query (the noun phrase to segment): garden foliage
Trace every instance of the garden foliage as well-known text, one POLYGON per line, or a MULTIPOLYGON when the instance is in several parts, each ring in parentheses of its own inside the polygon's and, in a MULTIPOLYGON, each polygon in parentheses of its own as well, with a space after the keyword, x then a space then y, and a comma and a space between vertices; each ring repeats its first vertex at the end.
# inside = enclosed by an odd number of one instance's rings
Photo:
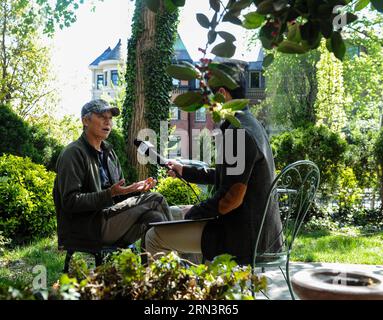
MULTIPOLYGON (((156 191, 162 194, 166 199, 169 205, 175 205, 196 204, 199 202, 194 192, 183 182, 179 179, 176 179, 169 177, 165 178, 160 178, 157 186, 156 191)), ((190 184, 200 198, 202 192, 200 188, 195 184, 190 184)))
POLYGON ((5 238, 10 238, 16 242, 20 242, 50 235, 56 230, 56 223, 55 212, 52 195, 54 177, 54 173, 48 171, 41 165, 35 164, 28 158, 24 158, 5 154, 0 157, 0 230, 5 238))
POLYGON ((253 283, 255 292, 266 289, 266 279, 252 274, 250 266, 238 266, 232 259, 230 255, 219 255, 211 264, 191 265, 173 252, 154 261, 149 266, 141 264, 141 257, 133 253, 129 248, 119 253, 112 256, 111 260, 96 269, 93 273, 89 271, 84 263, 78 263, 75 267, 72 275, 63 275, 60 281, 60 287, 56 291, 56 298, 63 299, 90 299, 94 300, 105 299, 118 299, 141 300, 147 299, 160 300, 171 300, 188 299, 192 300, 243 299, 252 299, 250 283, 253 283))

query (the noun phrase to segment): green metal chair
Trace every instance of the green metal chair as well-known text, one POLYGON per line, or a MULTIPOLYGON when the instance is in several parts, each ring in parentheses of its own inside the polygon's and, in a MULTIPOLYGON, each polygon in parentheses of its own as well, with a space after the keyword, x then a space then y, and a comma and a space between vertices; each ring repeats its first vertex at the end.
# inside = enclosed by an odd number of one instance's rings
MULTIPOLYGON (((315 196, 320 180, 320 173, 318 168, 313 162, 306 160, 301 160, 287 166, 277 175, 270 188, 264 210, 261 224, 259 229, 254 251, 252 270, 255 274, 255 268, 261 268, 263 273, 267 267, 279 267, 288 286, 291 298, 295 299, 290 280, 289 269, 289 262, 293 244, 303 222, 307 212, 314 200, 315 196), (268 231, 263 228, 270 208, 273 204, 279 211, 282 224, 282 229, 274 240, 267 244, 267 248, 260 250, 260 240, 263 233, 268 231), (274 244, 282 242, 282 246, 279 252, 273 252, 274 244), (286 273, 282 270, 284 266, 286 273)), ((254 289, 252 294, 255 296, 254 289)), ((269 298, 265 293, 262 294, 269 298)))

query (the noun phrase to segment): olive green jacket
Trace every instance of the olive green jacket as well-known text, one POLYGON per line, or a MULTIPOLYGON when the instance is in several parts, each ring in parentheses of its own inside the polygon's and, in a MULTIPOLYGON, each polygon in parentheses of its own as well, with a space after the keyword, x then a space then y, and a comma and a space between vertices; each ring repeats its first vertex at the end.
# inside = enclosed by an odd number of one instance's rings
MULTIPOLYGON (((111 188, 102 190, 99 172, 99 162, 97 152, 87 141, 85 133, 83 133, 80 138, 66 147, 61 153, 57 161, 56 168, 57 175, 54 183, 53 196, 56 209, 57 219, 58 243, 59 247, 93 248, 97 248, 101 246, 101 210, 114 205, 114 200, 111 195, 111 188)), ((109 180, 114 184, 123 178, 121 167, 118 158, 109 143, 103 142, 101 146, 104 152, 104 160, 107 165, 109 180)))

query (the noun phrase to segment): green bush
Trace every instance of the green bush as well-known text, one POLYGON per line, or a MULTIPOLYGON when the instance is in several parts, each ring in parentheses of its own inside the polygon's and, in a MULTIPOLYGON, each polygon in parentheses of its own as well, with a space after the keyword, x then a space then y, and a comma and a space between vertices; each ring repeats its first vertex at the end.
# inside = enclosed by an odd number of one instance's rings
POLYGON ((231 300, 252 299, 249 283, 253 283, 255 292, 266 288, 266 279, 252 274, 250 266, 238 266, 228 254, 219 256, 209 265, 193 265, 179 257, 176 253, 172 252, 147 265, 142 265, 140 256, 133 253, 129 248, 120 253, 114 254, 112 258, 93 272, 89 271, 84 263, 80 263, 69 276, 65 274, 60 280, 60 287, 56 292, 56 299, 82 299, 97 300, 101 299, 158 300, 183 300, 187 299, 196 300, 209 300, 226 299, 231 300))
MULTIPOLYGON (((169 205, 176 205, 195 204, 199 203, 197 196, 194 193, 186 184, 179 179, 175 178, 168 177, 166 178, 160 178, 156 187, 156 191, 162 194, 166 199, 169 205)), ((201 189, 195 184, 190 184, 193 189, 200 198, 201 193, 201 189)))
POLYGON ((52 195, 52 191, 54 178, 54 173, 48 171, 41 165, 35 164, 28 158, 23 158, 12 155, 4 155, 0 157, 0 229, 5 237, 10 238, 16 243, 52 234, 56 228, 56 223, 55 212, 52 195))
POLYGON ((321 183, 319 187, 322 194, 328 194, 334 191, 337 185, 337 176, 345 160, 345 156, 347 149, 347 143, 339 134, 332 132, 325 126, 311 126, 304 128, 300 128, 274 136, 271 141, 277 169, 280 170, 286 166, 298 160, 308 159, 312 161, 319 167, 321 175, 321 183))
POLYGON ((51 159, 60 147, 61 148, 60 144, 55 139, 51 138, 42 126, 34 125, 30 125, 13 112, 9 107, 0 105, 0 135, 2 138, 0 141, 0 155, 5 154, 11 154, 24 157, 29 157, 33 162, 45 165, 48 169, 53 169, 55 159, 51 159))

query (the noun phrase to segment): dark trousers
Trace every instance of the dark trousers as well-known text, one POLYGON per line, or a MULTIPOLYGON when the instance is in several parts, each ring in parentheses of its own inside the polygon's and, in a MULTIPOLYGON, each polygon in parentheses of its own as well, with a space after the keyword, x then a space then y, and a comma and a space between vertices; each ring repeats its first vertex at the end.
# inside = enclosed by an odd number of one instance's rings
POLYGON ((165 198, 161 194, 154 192, 148 192, 138 196, 129 198, 109 208, 102 210, 103 217, 101 233, 102 237, 102 241, 104 245, 117 245, 123 247, 125 247, 133 243, 139 239, 144 239, 146 231, 148 230, 148 224, 152 222, 166 221, 173 220, 170 210, 165 198))

